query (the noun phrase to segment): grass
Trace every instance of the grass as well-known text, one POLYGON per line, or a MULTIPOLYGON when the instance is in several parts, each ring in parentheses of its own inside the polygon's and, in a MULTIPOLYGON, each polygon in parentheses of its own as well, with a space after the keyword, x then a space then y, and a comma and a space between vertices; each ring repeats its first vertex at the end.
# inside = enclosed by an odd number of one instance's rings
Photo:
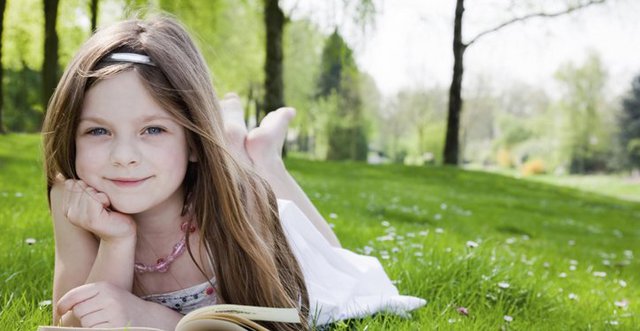
MULTIPOLYGON (((614 174, 564 175, 559 175, 543 174, 532 176, 526 176, 527 180, 574 188, 585 191, 597 193, 613 197, 624 200, 640 202, 640 179, 625 172, 625 173, 614 174)), ((521 171, 514 169, 507 169, 494 167, 488 168, 484 168, 478 165, 471 165, 466 167, 471 170, 482 170, 516 178, 522 178, 521 171)))
MULTIPOLYGON (((378 257, 402 293, 426 298, 429 303, 406 318, 386 314, 337 324, 335 330, 416 330, 421 329, 476 330, 632 330, 640 328, 640 204, 576 189, 494 174, 443 167, 370 166, 362 164, 317 162, 290 158, 286 164, 333 226, 344 246, 354 251, 378 257), (468 316, 457 311, 459 307, 468 308, 468 316)), ((0 137, 0 225, 3 231, 0 245, 0 330, 34 330, 36 325, 49 323, 53 254, 52 230, 49 219, 39 155, 39 140, 37 136, 10 135, 0 137), (27 245, 26 238, 36 238, 36 244, 27 245)))

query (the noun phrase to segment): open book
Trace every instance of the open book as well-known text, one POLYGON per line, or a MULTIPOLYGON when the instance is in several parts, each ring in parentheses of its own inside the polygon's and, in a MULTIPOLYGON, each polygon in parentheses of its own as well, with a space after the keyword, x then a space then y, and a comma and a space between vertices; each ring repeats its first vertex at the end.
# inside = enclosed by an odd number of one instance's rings
MULTIPOLYGON (((301 323, 298 312, 295 308, 276 308, 249 306, 243 305, 222 304, 203 307, 195 310, 185 315, 176 326, 175 331, 245 331, 249 330, 256 331, 269 331, 254 321, 263 321, 293 323, 301 323)), ((101 331, 164 331, 156 328, 140 327, 96 328, 46 326, 40 326, 37 331, 78 331, 82 330, 101 331)))

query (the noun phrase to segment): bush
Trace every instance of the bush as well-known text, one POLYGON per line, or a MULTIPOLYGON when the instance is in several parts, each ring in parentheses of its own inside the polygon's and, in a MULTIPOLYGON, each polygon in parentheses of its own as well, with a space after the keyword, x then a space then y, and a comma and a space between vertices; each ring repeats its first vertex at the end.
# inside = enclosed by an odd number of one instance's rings
POLYGON ((536 175, 540 174, 544 174, 546 171, 544 162, 540 159, 532 159, 534 160, 527 161, 521 168, 521 174, 524 176, 536 175))
POLYGON ((513 166, 513 162, 511 153, 508 149, 502 148, 500 148, 497 153, 496 157, 496 161, 499 166, 503 168, 510 168, 513 166))

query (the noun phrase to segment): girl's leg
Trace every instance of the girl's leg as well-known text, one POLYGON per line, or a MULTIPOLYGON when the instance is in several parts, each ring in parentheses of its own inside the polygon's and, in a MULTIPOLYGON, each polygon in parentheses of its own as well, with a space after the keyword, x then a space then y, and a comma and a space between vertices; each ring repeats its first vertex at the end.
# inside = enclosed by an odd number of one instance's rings
POLYGON ((270 113, 261 121, 260 126, 248 132, 243 120, 243 115, 238 116, 238 112, 242 114, 242 108, 239 98, 235 95, 227 95, 222 102, 225 131, 236 130, 232 135, 236 141, 232 146, 239 145, 238 135, 244 132, 247 136, 241 141, 244 141, 244 149, 236 150, 235 154, 243 154, 239 159, 244 160, 250 160, 256 170, 271 186, 275 194, 279 198, 293 201, 303 212, 332 246, 341 247, 338 239, 328 224, 299 185, 286 169, 281 156, 282 149, 286 135, 288 124, 295 115, 295 110, 291 108, 282 108, 270 113), (232 122, 227 125, 227 121, 232 122))

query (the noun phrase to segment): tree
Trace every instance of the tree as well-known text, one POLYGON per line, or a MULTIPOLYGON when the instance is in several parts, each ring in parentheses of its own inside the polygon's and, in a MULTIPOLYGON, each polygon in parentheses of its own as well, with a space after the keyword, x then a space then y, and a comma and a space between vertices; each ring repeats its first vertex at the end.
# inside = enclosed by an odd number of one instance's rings
POLYGON ((445 164, 457 165, 459 156, 459 143, 460 117, 463 105, 462 92, 462 82, 464 70, 463 62, 465 52, 468 47, 484 36, 502 29, 515 23, 529 20, 533 18, 544 17, 550 18, 568 14, 591 5, 604 3, 606 0, 578 0, 575 5, 570 5, 562 10, 554 12, 540 12, 532 13, 522 16, 513 18, 485 31, 481 32, 469 41, 465 43, 462 37, 464 6, 464 0, 457 0, 455 9, 453 46, 454 62, 452 80, 449 92, 449 99, 447 125, 445 140, 445 146, 443 154, 445 164))
POLYGON ((492 142, 492 151, 495 157, 495 161, 499 166, 506 167, 517 166, 532 159, 542 159, 545 163, 548 170, 558 165, 557 157, 563 157, 556 146, 560 140, 555 138, 560 130, 557 118, 560 113, 550 110, 550 101, 549 97, 542 88, 519 82, 514 82, 507 87, 497 96, 494 114, 495 118, 494 123, 495 138, 492 142))
POLYGON ((364 117, 362 113, 362 101, 360 95, 359 82, 360 78, 357 66, 353 57, 352 51, 336 29, 328 38, 323 49, 322 56, 320 74, 318 78, 316 99, 328 100, 326 105, 332 113, 328 118, 327 128, 328 144, 327 159, 334 160, 366 160, 368 149, 364 117))
POLYGON ((576 66, 570 63, 561 66, 557 72, 556 77, 562 85, 563 93, 560 109, 564 115, 564 126, 563 131, 564 152, 568 157, 569 170, 573 173, 583 173, 604 170, 607 166, 609 133, 605 125, 607 121, 605 115, 607 115, 604 94, 604 89, 607 75, 597 54, 592 53, 581 66, 576 66))
POLYGON ((264 20, 266 31, 266 41, 265 76, 264 104, 263 107, 267 113, 284 106, 283 63, 283 48, 282 39, 285 21, 285 17, 283 12, 279 5, 278 0, 264 0, 264 20))
POLYGON ((3 56, 3 92, 2 115, 3 129, 9 132, 36 132, 40 130, 42 118, 42 81, 41 68, 43 60, 44 22, 44 15, 32 15, 35 7, 41 14, 43 4, 43 0, 22 0, 18 6, 11 5, 19 2, 7 1, 4 17, 3 42, 2 52, 3 56))
POLYGON ((58 61, 58 36, 56 30, 56 24, 58 13, 59 0, 44 0, 45 33, 44 50, 44 59, 42 69, 42 89, 43 87, 42 100, 43 108, 45 109, 57 83, 59 66, 58 61))
POLYGON ((620 144, 626 160, 626 166, 637 169, 640 168, 640 74, 633 79, 631 89, 622 101, 622 113, 619 120, 619 126, 620 130, 619 137, 620 144))
MULTIPOLYGON (((283 67, 283 33, 285 24, 291 15, 285 15, 280 6, 278 0, 263 0, 264 7, 263 16, 266 33, 266 54, 264 68, 265 75, 264 80, 264 102, 257 109, 262 108, 265 112, 269 112, 285 105, 284 96, 283 67)), ((343 8, 348 11, 354 6, 353 19, 363 30, 372 23, 375 12, 375 6, 372 0, 343 0, 342 3, 343 8)), ((260 117, 257 113, 256 120, 260 117)))
POLYGON ((98 8, 98 6, 99 0, 90 0, 90 10, 91 16, 90 14, 91 20, 91 33, 95 32, 97 28, 98 8))
POLYGON ((438 87, 427 89, 414 88, 404 89, 396 94, 392 103, 381 109, 383 118, 381 133, 387 143, 389 154, 395 162, 418 165, 434 162, 440 158, 435 156, 433 152, 442 150, 442 141, 440 137, 444 134, 446 91, 438 87))
POLYGON ((285 30, 284 43, 284 97, 288 105, 296 108, 298 112, 291 126, 293 128, 291 137, 295 139, 294 145, 287 145, 292 150, 308 153, 315 153, 315 148, 314 138, 321 130, 317 116, 318 108, 314 98, 316 91, 316 80, 319 74, 322 49, 317 46, 324 43, 326 37, 316 26, 306 19, 289 21, 285 30))
POLYGON ((2 55, 2 35, 4 23, 4 14, 6 7, 6 0, 0 0, 0 135, 5 133, 3 121, 3 111, 2 113, 4 103, 3 92, 3 78, 2 55))

